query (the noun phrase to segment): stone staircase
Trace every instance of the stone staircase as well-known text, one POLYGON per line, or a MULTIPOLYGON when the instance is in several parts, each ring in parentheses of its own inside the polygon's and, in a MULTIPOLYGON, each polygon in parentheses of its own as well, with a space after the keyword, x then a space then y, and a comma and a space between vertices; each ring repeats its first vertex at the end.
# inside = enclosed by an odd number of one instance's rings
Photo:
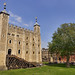
POLYGON ((39 66, 39 64, 34 62, 35 63, 28 62, 23 59, 18 57, 14 55, 7 55, 6 58, 6 68, 7 66, 8 70, 10 69, 14 69, 27 68, 35 67, 39 66))

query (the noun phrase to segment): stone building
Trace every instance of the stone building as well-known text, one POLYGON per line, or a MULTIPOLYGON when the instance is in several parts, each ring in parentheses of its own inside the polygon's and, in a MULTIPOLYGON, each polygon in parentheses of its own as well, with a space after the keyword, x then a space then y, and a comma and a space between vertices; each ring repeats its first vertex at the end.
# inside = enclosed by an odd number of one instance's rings
MULTIPOLYGON (((62 57, 58 54, 57 56, 56 53, 51 54, 48 50, 49 49, 42 48, 42 62, 46 62, 55 63, 66 63, 67 60, 65 56, 63 57, 62 57)), ((75 63, 75 54, 74 52, 71 56, 70 54, 70 58, 69 62, 71 63, 75 63)))
POLYGON ((47 50, 49 49, 42 48, 42 62, 50 62, 50 59, 51 55, 49 51, 47 50))
POLYGON ((49 62, 53 63, 57 62, 57 57, 55 53, 51 54, 48 49, 44 48, 42 48, 42 62, 49 62))
POLYGON ((40 26, 37 22, 37 17, 36 19, 36 23, 34 25, 34 31, 32 31, 19 27, 12 25, 11 25, 7 22, 9 22, 9 15, 6 11, 6 2, 4 5, 4 10, 0 12, 0 69, 6 69, 6 55, 16 55, 18 57, 22 58, 27 61, 30 62, 35 62, 39 63, 42 62, 41 51, 41 41, 40 30, 40 26))

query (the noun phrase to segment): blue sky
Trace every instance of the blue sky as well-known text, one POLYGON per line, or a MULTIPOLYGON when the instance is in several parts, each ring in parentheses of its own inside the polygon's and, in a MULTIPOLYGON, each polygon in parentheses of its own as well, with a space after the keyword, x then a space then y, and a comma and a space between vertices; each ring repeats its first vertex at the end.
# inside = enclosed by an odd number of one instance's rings
POLYGON ((7 11, 10 15, 9 22, 15 25, 26 28, 32 30, 33 30, 33 27, 35 23, 35 18, 37 15, 38 19, 38 22, 41 28, 41 37, 42 47, 48 48, 47 47, 47 43, 51 41, 52 39, 52 34, 56 31, 58 27, 60 27, 61 24, 66 23, 75 23, 75 0, 0 0, 0 11, 3 10, 3 3, 6 2, 7 4, 7 11))

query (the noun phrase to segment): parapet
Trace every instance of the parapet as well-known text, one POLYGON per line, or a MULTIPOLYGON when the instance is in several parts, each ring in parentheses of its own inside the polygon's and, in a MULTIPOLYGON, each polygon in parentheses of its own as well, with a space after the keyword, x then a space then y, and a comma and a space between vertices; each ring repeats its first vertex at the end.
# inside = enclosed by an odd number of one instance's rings
POLYGON ((22 33, 22 31, 30 33, 35 33, 31 30, 20 27, 17 26, 12 24, 8 24, 9 29, 13 29, 14 31, 14 29, 18 31, 21 31, 22 33))

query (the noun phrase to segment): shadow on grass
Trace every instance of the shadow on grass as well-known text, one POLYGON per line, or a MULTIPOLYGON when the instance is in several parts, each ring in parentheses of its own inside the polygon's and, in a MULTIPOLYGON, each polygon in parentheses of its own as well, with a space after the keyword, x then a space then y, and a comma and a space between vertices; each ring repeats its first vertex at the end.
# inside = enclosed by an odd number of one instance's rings
MULTIPOLYGON (((66 63, 45 63, 45 65, 50 66, 56 67, 60 67, 67 68, 66 65, 66 63)), ((70 68, 75 68, 75 65, 70 64, 70 68)))

